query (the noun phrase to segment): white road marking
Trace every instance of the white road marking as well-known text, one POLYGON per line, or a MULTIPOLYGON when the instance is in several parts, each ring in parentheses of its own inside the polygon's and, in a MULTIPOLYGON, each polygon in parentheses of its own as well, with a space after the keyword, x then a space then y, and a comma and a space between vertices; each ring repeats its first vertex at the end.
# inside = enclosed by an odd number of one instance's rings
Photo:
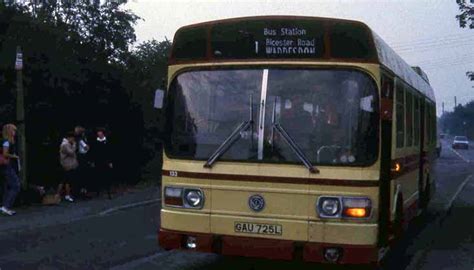
POLYGON ((468 163, 470 163, 470 160, 469 160, 464 157, 457 151, 452 148, 448 148, 452 151, 464 161, 468 163))
POLYGON ((137 202, 123 205, 115 207, 110 208, 99 213, 100 216, 102 216, 118 211, 136 207, 152 204, 156 203, 161 202, 161 198, 159 199, 155 199, 137 202))
POLYGON ((172 250, 173 251, 165 252, 160 252, 129 262, 128 262, 124 264, 115 266, 110 268, 110 270, 123 270, 127 269, 136 268, 140 266, 145 263, 148 263, 157 264, 152 261, 161 257, 168 256, 172 254, 177 252, 172 250))
POLYGON ((469 175, 462 183, 458 188, 456 192, 452 197, 449 202, 444 209, 445 211, 449 211, 451 209, 452 205, 457 197, 464 188, 466 184, 470 181, 473 175, 469 175))
MULTIPOLYGON (((472 178, 474 174, 471 174, 463 181, 449 201, 448 203, 445 207, 443 212, 438 219, 438 224, 444 220, 452 206, 454 202, 466 185, 472 178)), ((422 259, 425 258, 430 249, 426 248, 417 251, 412 258, 410 263, 407 267, 406 270, 412 270, 419 269, 419 264, 422 259)))

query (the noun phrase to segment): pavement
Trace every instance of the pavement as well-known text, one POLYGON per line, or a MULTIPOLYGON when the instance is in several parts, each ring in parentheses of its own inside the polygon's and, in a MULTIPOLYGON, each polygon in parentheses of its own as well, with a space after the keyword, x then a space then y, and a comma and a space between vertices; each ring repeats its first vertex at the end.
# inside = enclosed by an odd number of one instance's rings
POLYGON ((120 211, 126 209, 160 202, 160 186, 152 187, 130 188, 120 194, 115 194, 111 200, 105 196, 101 196, 86 200, 77 200, 73 204, 63 200, 60 204, 47 206, 39 204, 31 206, 27 206, 15 208, 17 215, 10 217, 0 216, 0 234, 11 229, 19 230, 33 228, 38 228, 67 223, 93 216, 110 214, 116 211, 120 211))
MULTIPOLYGON (((165 251, 158 246, 156 232, 160 225, 160 194, 159 187, 147 187, 133 190, 109 200, 105 197, 74 203, 62 203, 57 206, 36 206, 17 209, 18 215, 11 217, 0 217, 0 269, 111 269, 116 270, 135 269, 259 269, 364 269, 363 267, 355 266, 345 268, 328 265, 318 265, 295 262, 270 261, 257 259, 226 257, 213 254, 193 253, 178 251, 165 251)), ((457 270, 474 269, 474 165, 474 146, 467 150, 451 150, 449 140, 444 140, 441 156, 435 164, 436 187, 437 191, 429 206, 428 211, 415 220, 409 227, 401 241, 389 252, 380 269, 418 269, 453 269, 457 270)))
POLYGON ((52 206, 44 206, 40 205, 29 207, 17 208, 17 215, 10 217, 0 216, 0 269, 103 269, 122 262, 135 259, 145 254, 149 254, 157 251, 156 230, 157 223, 155 219, 159 216, 160 192, 159 187, 147 187, 138 189, 132 189, 109 200, 106 196, 84 201, 79 200, 74 203, 65 202, 52 206))

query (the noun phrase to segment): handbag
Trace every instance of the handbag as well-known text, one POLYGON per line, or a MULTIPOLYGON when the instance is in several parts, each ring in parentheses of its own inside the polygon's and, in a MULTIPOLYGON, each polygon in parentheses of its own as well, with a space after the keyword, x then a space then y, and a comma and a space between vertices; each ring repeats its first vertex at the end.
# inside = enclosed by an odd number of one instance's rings
MULTIPOLYGON (((7 158, 7 157, 3 155, 3 149, 4 148, 0 147, 0 167, 4 166, 9 164, 9 158, 7 158)), ((4 141, 2 138, 1 143, 3 146, 4 141)))
POLYGON ((9 159, 2 154, 4 153, 0 153, 0 166, 4 166, 9 164, 9 159))

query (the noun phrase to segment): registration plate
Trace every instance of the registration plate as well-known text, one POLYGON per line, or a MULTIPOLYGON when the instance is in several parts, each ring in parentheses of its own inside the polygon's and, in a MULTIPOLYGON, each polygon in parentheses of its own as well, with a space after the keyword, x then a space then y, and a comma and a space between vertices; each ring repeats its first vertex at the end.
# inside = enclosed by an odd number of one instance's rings
POLYGON ((239 222, 235 222, 234 225, 234 231, 238 233, 258 234, 269 235, 282 235, 282 226, 277 224, 265 224, 259 223, 239 222))

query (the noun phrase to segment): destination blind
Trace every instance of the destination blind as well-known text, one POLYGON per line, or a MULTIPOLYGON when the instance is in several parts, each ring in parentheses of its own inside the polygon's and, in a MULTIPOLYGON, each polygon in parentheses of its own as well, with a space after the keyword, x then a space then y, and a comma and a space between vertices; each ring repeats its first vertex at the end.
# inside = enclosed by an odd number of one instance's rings
POLYGON ((228 20, 181 28, 174 37, 170 64, 181 61, 211 61, 215 59, 223 60, 264 59, 296 59, 319 60, 324 58, 332 60, 341 59, 348 61, 352 60, 368 62, 378 62, 377 52, 374 46, 370 29, 359 23, 347 21, 337 21, 317 18, 299 19, 290 17, 273 19, 265 18, 249 18, 233 20, 228 20))
POLYGON ((211 32, 211 43, 213 56, 216 58, 235 58, 239 59, 250 58, 322 58, 324 53, 323 30, 322 24, 314 21, 306 21, 284 20, 277 21, 271 20, 255 21, 236 22, 214 25, 211 32))

